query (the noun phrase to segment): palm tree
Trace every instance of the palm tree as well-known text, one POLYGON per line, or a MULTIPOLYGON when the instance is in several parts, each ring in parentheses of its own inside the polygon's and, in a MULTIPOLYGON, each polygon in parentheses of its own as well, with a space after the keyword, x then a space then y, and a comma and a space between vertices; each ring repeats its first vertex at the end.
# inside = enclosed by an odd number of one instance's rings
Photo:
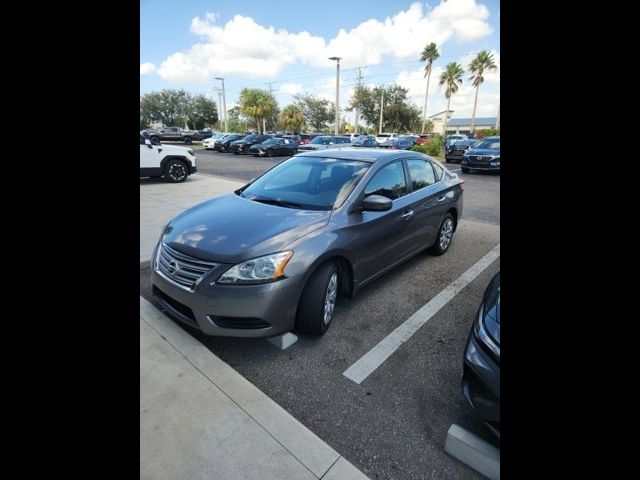
POLYGON ((424 134, 425 127, 427 115, 427 102, 431 71, 432 73, 432 64, 440 55, 437 48, 436 44, 432 42, 423 49, 420 59, 423 62, 427 62, 425 66, 425 72, 424 76, 427 77, 427 84, 425 96, 425 100, 421 133, 424 134))
POLYGON ((471 130, 472 136, 475 132, 475 119, 478 95, 479 88, 480 84, 484 82, 484 75, 485 71, 497 70, 497 66, 494 61, 493 54, 485 50, 479 52, 469 65, 469 68, 472 74, 470 79, 476 88, 473 112, 471 123, 471 130))
POLYGON ((445 114, 444 131, 444 135, 446 139, 446 131, 450 106, 451 96, 458 91, 459 85, 463 82, 462 78, 464 71, 461 65, 456 62, 452 62, 447 65, 445 70, 441 75, 439 79, 439 85, 446 85, 445 96, 447 99, 447 108, 445 114))

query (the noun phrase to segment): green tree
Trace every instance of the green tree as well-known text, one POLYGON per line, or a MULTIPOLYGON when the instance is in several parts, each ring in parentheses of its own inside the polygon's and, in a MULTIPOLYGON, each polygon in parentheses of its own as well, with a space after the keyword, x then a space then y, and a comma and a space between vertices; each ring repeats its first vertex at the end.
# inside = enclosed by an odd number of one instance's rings
POLYGON ((204 95, 198 95, 191 98, 187 108, 187 119, 189 126, 198 130, 205 128, 205 124, 212 124, 218 121, 217 106, 215 102, 209 99, 204 95))
POLYGON ((445 86, 445 96, 447 100, 447 108, 445 114, 444 129, 445 137, 448 120, 450 107, 451 96, 458 91, 459 87, 463 82, 462 78, 464 71, 461 65, 456 62, 452 62, 447 65, 445 70, 441 75, 439 79, 439 83, 441 86, 445 86))
POLYGON ((273 95, 265 90, 244 88, 241 92, 239 102, 241 112, 245 116, 255 120, 258 133, 262 132, 262 120, 271 117, 278 109, 277 101, 273 95))
POLYGON ((473 112, 471 122, 471 130, 472 136, 475 132, 475 119, 478 96, 479 88, 484 81, 484 73, 487 71, 493 71, 497 70, 497 66, 494 60, 493 54, 485 50, 479 52, 469 64, 469 69, 472 74, 470 78, 472 85, 476 87, 473 112))
POLYGON ((141 118, 150 121, 155 121, 160 122, 166 126, 182 126, 187 118, 191 96, 186 90, 163 90, 143 95, 140 100, 141 118))
POLYGON ((359 113, 369 125, 379 126, 380 112, 380 103, 382 99, 382 92, 384 91, 383 131, 396 131, 401 133, 417 131, 420 126, 420 110, 407 98, 408 90, 398 85, 390 86, 378 86, 371 88, 364 86, 356 87, 350 104, 347 110, 351 111, 357 108, 359 113))
POLYGON ((327 123, 331 121, 335 118, 335 107, 333 103, 309 93, 299 94, 294 96, 294 103, 302 112, 307 124, 312 128, 314 132, 323 132, 327 127, 327 123))
POLYGON ((432 71, 432 67, 433 63, 440 55, 437 48, 436 44, 432 42, 426 46, 423 50, 421 54, 420 61, 426 62, 425 67, 425 72, 424 76, 427 77, 427 84, 425 96, 425 99, 421 132, 423 134, 425 133, 425 129, 427 116, 427 102, 428 94, 429 90, 430 78, 432 71))
POLYGON ((305 118, 300 107, 294 104, 291 104, 284 107, 280 115, 280 125, 286 132, 299 133, 306 128, 305 118))

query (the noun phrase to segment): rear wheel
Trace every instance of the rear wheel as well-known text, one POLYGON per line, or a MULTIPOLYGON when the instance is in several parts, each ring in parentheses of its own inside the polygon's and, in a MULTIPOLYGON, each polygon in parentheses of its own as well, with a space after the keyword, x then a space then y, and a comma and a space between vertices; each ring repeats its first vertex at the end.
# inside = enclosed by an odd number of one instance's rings
POLYGON ((166 164, 164 168, 164 172, 163 176, 165 180, 170 183, 182 183, 187 179, 188 175, 188 170, 187 166, 183 161, 176 159, 170 159, 166 164))
POLYGON ((440 228, 438 232, 438 236, 434 244, 430 249, 430 253, 437 256, 442 255, 447 251, 450 246, 455 228, 455 222, 451 213, 447 213, 443 219, 440 228))
POLYGON ((184 143, 187 144, 191 144, 193 139, 191 138, 193 137, 185 137, 184 139, 184 143))
POLYGON ((468 173, 470 171, 469 169, 465 167, 461 167, 461 171, 464 173, 468 173))
POLYGON ((302 332, 314 334, 324 334, 328 329, 332 320, 335 308, 340 282, 339 274, 336 265, 332 262, 327 262, 320 267, 310 278, 302 294, 298 308, 296 320, 296 328, 302 332))

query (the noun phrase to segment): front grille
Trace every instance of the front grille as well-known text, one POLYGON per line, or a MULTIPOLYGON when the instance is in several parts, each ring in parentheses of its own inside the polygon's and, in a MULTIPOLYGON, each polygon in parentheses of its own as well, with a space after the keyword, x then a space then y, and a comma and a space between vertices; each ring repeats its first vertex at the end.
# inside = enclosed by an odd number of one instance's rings
POLYGON ((488 156, 469 156, 470 161, 471 161, 475 163, 481 163, 485 164, 490 162, 493 158, 494 157, 488 156))
POLYGON ((175 285, 189 291, 193 291, 196 285, 205 274, 217 266, 217 264, 192 257, 181 253, 161 242, 158 248, 157 263, 156 269, 160 273, 169 281, 175 285))

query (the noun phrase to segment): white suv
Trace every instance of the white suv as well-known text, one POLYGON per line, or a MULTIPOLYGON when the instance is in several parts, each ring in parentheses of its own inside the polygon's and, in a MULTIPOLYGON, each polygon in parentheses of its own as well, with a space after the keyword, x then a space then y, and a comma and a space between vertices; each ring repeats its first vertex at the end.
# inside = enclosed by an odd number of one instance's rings
POLYGON ((188 148, 171 145, 153 145, 150 140, 140 134, 140 177, 147 177, 156 178, 163 177, 165 181, 172 183, 177 183, 184 182, 190 174, 197 172, 196 158, 193 150, 188 148))

